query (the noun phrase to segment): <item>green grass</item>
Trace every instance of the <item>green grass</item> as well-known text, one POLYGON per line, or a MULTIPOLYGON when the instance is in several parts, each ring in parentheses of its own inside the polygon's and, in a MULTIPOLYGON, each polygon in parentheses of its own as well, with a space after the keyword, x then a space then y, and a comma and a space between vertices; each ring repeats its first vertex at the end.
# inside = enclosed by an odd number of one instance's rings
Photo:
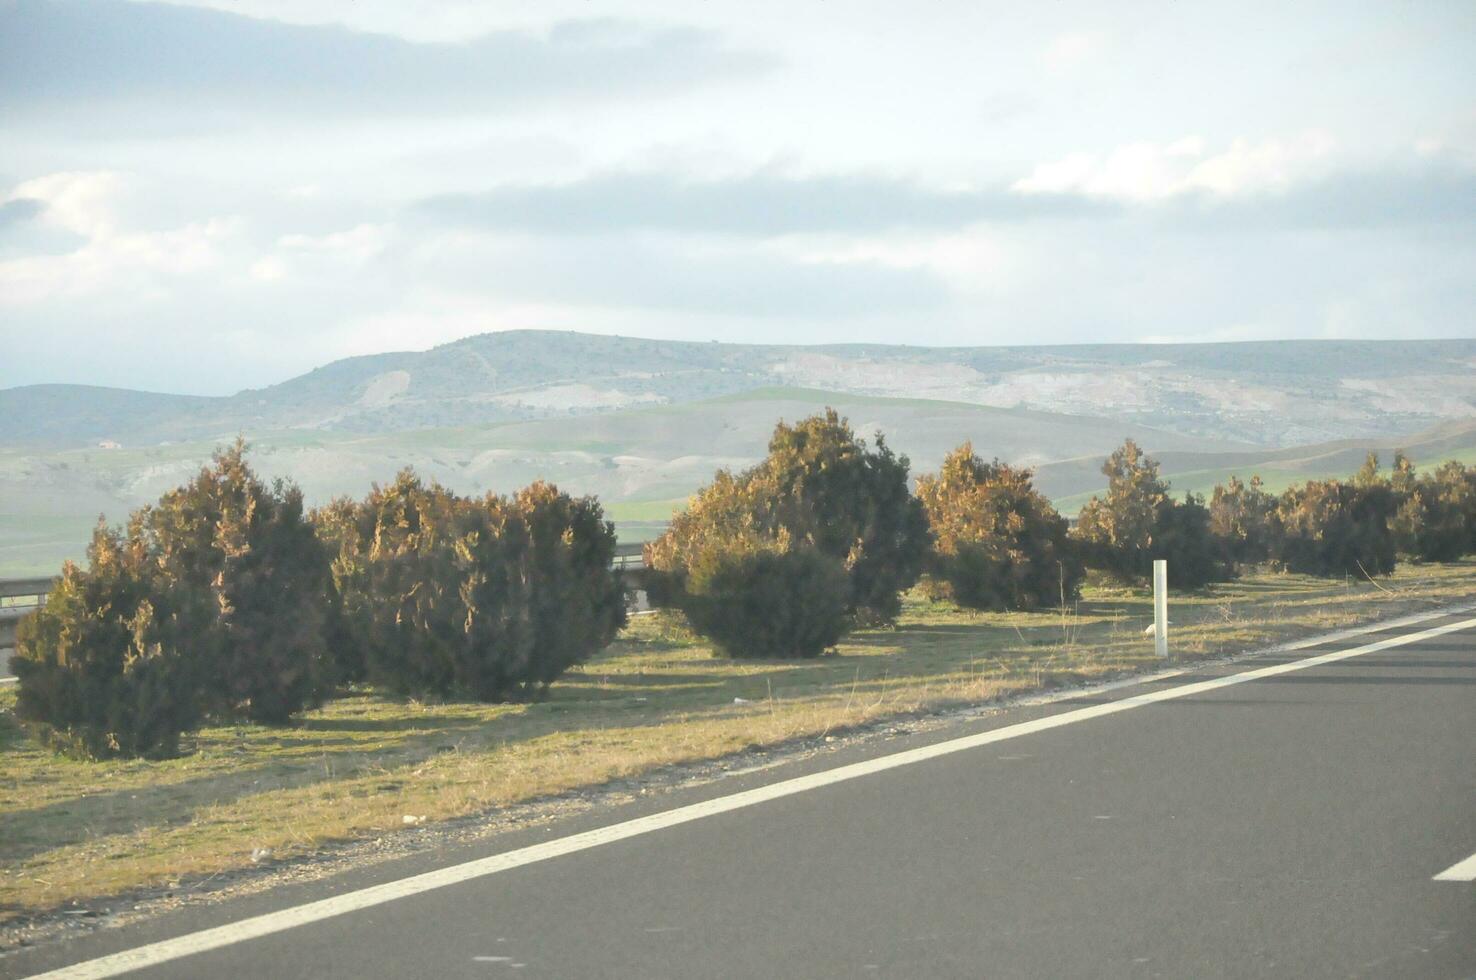
POLYGON ((661 500, 633 501, 620 501, 603 505, 607 519, 620 523, 626 522, 661 523, 667 522, 677 512, 686 508, 688 500, 687 496, 661 500))
MULTIPOLYGON (((530 704, 425 704, 389 699, 364 689, 308 714, 294 727, 212 726, 187 739, 187 755, 167 761, 80 762, 53 755, 25 736, 13 716, 15 689, 0 689, 0 822, 0 920, 143 887, 193 880, 250 864, 252 849, 269 848, 278 859, 307 855, 330 842, 380 836, 402 828, 406 814, 433 821, 481 812, 495 825, 498 808, 673 765, 813 736, 911 712, 976 704, 1015 694, 1157 667, 1150 639, 1140 633, 1152 615, 1150 597, 1141 590, 1094 588, 1066 613, 974 614, 910 593, 897 628, 854 633, 832 656, 800 662, 722 660, 667 613, 636 618, 614 645, 555 684, 548 701, 530 704)), ((1476 563, 1405 569, 1380 585, 1264 574, 1173 601, 1174 650, 1185 661, 1237 651, 1476 595, 1476 563)))

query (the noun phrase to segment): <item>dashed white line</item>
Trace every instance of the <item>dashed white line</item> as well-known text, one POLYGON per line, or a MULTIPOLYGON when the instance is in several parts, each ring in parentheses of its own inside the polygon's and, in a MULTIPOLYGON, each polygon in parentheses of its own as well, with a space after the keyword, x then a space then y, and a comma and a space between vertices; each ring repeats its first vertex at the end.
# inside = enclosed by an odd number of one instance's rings
POLYGON ((1476 881, 1476 854, 1474 854, 1433 877, 1434 881, 1469 882, 1476 881))

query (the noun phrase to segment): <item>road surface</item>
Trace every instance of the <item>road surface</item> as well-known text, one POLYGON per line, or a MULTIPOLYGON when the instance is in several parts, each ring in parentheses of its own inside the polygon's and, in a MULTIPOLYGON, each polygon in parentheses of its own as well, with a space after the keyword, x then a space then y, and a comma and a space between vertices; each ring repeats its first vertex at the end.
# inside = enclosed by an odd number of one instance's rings
POLYGON ((1049 705, 1016 708, 948 730, 866 744, 442 854, 171 916, 0 959, 0 975, 19 976, 80 963, 78 976, 112 975, 119 962, 97 958, 135 949, 146 977, 345 977, 1476 977, 1476 687, 1476 613, 1466 612, 1049 705), (440 868, 455 869, 393 901, 364 889, 440 868), (509 853, 512 866, 487 874, 486 857, 509 853), (191 941, 215 948, 178 956, 191 941))

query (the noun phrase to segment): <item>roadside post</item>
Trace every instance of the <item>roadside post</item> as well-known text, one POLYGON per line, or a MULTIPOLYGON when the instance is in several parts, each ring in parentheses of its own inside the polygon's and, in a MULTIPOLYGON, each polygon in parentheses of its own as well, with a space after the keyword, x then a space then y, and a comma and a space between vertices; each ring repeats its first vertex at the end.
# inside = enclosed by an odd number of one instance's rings
POLYGON ((1155 643, 1156 654, 1160 658, 1167 658, 1168 654, 1167 632, 1168 628, 1167 599, 1167 562, 1163 560, 1153 560, 1155 643))

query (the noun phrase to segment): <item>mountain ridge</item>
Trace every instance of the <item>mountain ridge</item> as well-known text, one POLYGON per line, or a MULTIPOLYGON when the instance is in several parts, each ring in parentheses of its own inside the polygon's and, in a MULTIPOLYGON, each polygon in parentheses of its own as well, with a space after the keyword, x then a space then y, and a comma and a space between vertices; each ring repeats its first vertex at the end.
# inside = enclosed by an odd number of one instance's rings
POLYGON ((8 419, 0 445, 65 448, 99 441, 154 443, 288 429, 378 433, 606 413, 646 404, 683 404, 775 386, 941 401, 1113 419, 1207 437, 1269 446, 1397 434, 1476 413, 1476 340, 1368 341, 1323 340, 1177 344, 933 347, 870 344, 768 345, 656 340, 565 331, 507 331, 470 336, 423 351, 384 352, 341 359, 274 385, 225 396, 199 396, 56 384, 0 389, 0 416, 8 419))

